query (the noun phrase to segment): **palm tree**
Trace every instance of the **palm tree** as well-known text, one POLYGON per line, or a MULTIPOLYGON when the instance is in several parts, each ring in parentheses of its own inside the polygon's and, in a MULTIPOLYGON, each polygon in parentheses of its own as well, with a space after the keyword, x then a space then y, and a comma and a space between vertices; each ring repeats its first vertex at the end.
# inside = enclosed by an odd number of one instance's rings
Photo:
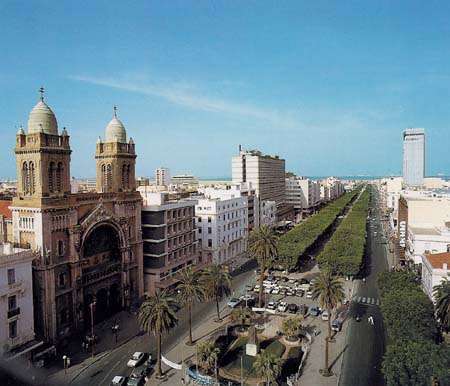
POLYGON ((261 227, 252 231, 249 236, 249 243, 248 248, 250 255, 256 259, 260 269, 259 286, 259 307, 262 307, 263 287, 263 283, 266 271, 272 266, 273 260, 277 254, 277 237, 273 229, 266 225, 262 225, 261 227))
POLYGON ((151 297, 146 295, 146 297, 140 308, 138 316, 138 321, 142 329, 149 334, 151 333, 157 337, 157 353, 156 376, 160 378, 162 374, 161 365, 161 342, 162 334, 166 333, 177 324, 178 320, 175 313, 176 307, 176 303, 174 299, 170 297, 167 291, 162 291, 151 297))
POLYGON ((195 272, 192 267, 186 267, 181 270, 178 277, 178 286, 177 284, 178 298, 180 303, 187 306, 188 315, 189 333, 189 339, 188 344, 191 345, 193 344, 192 332, 192 307, 195 301, 202 301, 205 297, 205 291, 203 283, 201 282, 199 273, 195 272))
POLYGON ((450 281, 446 279, 442 280, 441 284, 437 285, 433 288, 433 292, 434 298, 436 302, 435 306, 437 319, 440 321, 441 326, 444 331, 450 331, 450 281))
POLYGON ((302 318, 293 316, 294 317, 289 317, 283 320, 282 325, 282 330, 283 332, 286 336, 288 340, 295 340, 298 336, 300 333, 302 326, 302 318))
POLYGON ((258 354, 254 362, 253 367, 258 375, 259 374, 265 381, 267 386, 269 386, 271 381, 275 382, 277 378, 281 371, 281 358, 276 356, 270 352, 265 350, 261 350, 260 354, 258 354))
POLYGON ((326 346, 325 353, 325 367, 322 371, 323 375, 327 376, 331 375, 329 368, 329 342, 331 339, 331 313, 337 305, 345 299, 345 294, 341 280, 332 274, 331 270, 326 270, 320 273, 312 287, 312 291, 313 299, 319 299, 319 304, 321 308, 327 310, 329 316, 328 321, 328 335, 325 339, 326 346))
POLYGON ((215 264, 206 269, 203 273, 203 279, 205 286, 206 294, 209 299, 215 300, 216 304, 217 320, 220 321, 220 317, 219 302, 224 296, 229 296, 231 293, 231 277, 229 273, 225 270, 223 266, 215 264))
POLYGON ((240 307, 234 309, 231 314, 231 320, 240 322, 241 329, 239 329, 243 332, 246 321, 252 318, 253 317, 253 313, 250 309, 242 307, 240 307))
POLYGON ((220 352, 219 348, 216 347, 214 342, 210 340, 197 344, 196 348, 197 364, 208 373, 212 370, 211 369, 216 367, 218 358, 220 352))

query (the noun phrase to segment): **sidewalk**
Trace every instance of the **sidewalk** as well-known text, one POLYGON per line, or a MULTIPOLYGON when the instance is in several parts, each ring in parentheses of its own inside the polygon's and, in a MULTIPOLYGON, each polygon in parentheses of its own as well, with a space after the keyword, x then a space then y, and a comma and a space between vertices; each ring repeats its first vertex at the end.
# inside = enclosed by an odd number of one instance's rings
POLYGON ((72 365, 64 372, 62 360, 61 363, 56 364, 48 370, 47 375, 49 381, 58 384, 69 384, 75 380, 80 374, 92 365, 107 355, 116 348, 124 344, 137 335, 139 331, 135 316, 130 314, 126 311, 122 311, 111 318, 103 322, 95 327, 95 334, 99 336, 99 341, 95 348, 95 354, 93 358, 90 350, 86 351, 81 348, 81 341, 74 340, 70 342, 66 356, 69 356, 72 365), (120 329, 117 335, 117 343, 114 335, 111 330, 114 320, 118 322, 120 329))
MULTIPOLYGON (((325 338, 328 332, 327 322, 321 320, 320 317, 314 318, 308 316, 307 323, 307 327, 313 328, 317 326, 322 332, 317 336, 313 337, 313 341, 299 380, 299 384, 303 385, 326 386, 336 386, 338 383, 342 366, 343 354, 346 348, 345 345, 348 326, 348 320, 344 322, 341 332, 336 333, 334 337, 334 342, 329 343, 329 362, 333 375, 329 377, 322 376, 318 371, 324 367, 325 343, 325 338)), ((345 281, 344 286, 346 294, 354 294, 357 281, 345 281)))

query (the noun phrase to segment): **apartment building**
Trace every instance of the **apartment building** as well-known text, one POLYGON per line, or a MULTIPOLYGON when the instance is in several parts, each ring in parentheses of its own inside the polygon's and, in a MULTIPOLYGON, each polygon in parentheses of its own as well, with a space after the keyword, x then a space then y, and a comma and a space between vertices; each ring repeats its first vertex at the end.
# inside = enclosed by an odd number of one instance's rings
POLYGON ((228 263, 241 256, 247 251, 248 221, 248 204, 247 197, 238 196, 233 198, 219 191, 210 191, 202 197, 198 197, 195 209, 197 220, 197 224, 198 238, 202 259, 208 261, 212 261, 217 264, 228 263))
POLYGON ((168 187, 171 183, 170 171, 169 169, 164 167, 160 167, 155 170, 155 181, 157 186, 164 186, 168 187))
POLYGON ((232 157, 232 177, 233 183, 243 183, 250 182, 254 188, 260 202, 265 201, 275 201, 277 209, 277 220, 283 219, 290 215, 293 211, 293 207, 287 204, 286 199, 285 174, 285 160, 275 156, 265 155, 258 150, 243 150, 240 146, 238 155, 232 157))
POLYGON ((445 252, 443 253, 426 253, 422 255, 422 286, 424 291, 433 302, 435 302, 433 294, 433 288, 438 285, 442 283, 443 280, 447 280, 450 276, 450 252, 445 252))
POLYGON ((320 184, 316 181, 307 178, 294 176, 290 176, 285 179, 287 195, 287 202, 293 206, 297 214, 304 215, 308 215, 314 212, 319 207, 321 203, 320 188, 320 184))
POLYGON ((403 176, 405 185, 410 186, 420 186, 423 184, 425 175, 425 133, 424 129, 419 129, 411 128, 405 130, 403 133, 403 176))
POLYGON ((35 256, 31 250, 15 248, 10 243, 0 243, 0 355, 10 359, 27 353, 41 345, 42 343, 35 340, 34 323, 32 263, 35 256))
POLYGON ((179 195, 172 195, 166 192, 154 192, 139 188, 143 199, 142 218, 142 229, 144 265, 144 291, 151 294, 177 284, 177 274, 182 268, 193 265, 199 268, 203 262, 197 251, 197 240, 195 226, 195 207, 196 201, 188 199, 181 199, 179 195))

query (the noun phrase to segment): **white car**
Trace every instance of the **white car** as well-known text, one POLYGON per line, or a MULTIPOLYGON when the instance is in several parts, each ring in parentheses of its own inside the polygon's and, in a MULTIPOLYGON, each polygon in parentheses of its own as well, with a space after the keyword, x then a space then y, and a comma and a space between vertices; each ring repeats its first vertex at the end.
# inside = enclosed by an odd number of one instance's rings
POLYGON ((286 312, 288 305, 286 302, 280 302, 280 304, 278 306, 278 311, 281 312, 286 312))
POLYGON ((271 293, 276 295, 280 293, 280 288, 278 287, 274 287, 272 291, 273 292, 271 293))
POLYGON ((145 357, 145 353, 141 352, 135 352, 131 358, 127 363, 127 366, 133 368, 131 367, 135 367, 141 364, 143 361, 145 357))
POLYGON ((324 310, 321 316, 321 317, 323 321, 327 321, 329 320, 329 316, 328 311, 324 310))
POLYGON ((306 294, 306 298, 311 299, 312 299, 313 295, 312 291, 308 291, 306 294))
POLYGON ((114 377, 111 382, 111 386, 125 386, 126 384, 126 378, 122 376, 114 376, 114 377))
POLYGON ((272 292, 272 288, 265 288, 264 291, 265 294, 270 294, 272 292))

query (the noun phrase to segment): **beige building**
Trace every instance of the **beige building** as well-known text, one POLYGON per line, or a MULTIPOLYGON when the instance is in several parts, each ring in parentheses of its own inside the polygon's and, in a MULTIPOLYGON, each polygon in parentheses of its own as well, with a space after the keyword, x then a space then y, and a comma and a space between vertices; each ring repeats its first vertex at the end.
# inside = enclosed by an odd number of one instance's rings
POLYGON ((52 343, 62 347, 70 335, 77 331, 81 333, 89 327, 92 308, 95 322, 99 322, 135 301, 143 294, 143 280, 141 222, 141 197, 135 189, 135 146, 132 139, 128 141, 125 129, 115 112, 105 131, 105 140, 98 139, 95 152, 97 192, 72 194, 70 182, 70 138, 66 129, 59 130, 55 115, 42 97, 30 113, 27 133, 21 128, 17 134, 15 151, 17 167, 18 193, 11 204, 13 227, 13 240, 16 245, 36 251, 38 255, 33 271, 35 291, 35 307, 36 332, 52 343))
POLYGON ((162 192, 154 192, 142 186, 139 190, 143 198, 142 219, 142 227, 144 271, 144 291, 150 294, 174 286, 177 282, 177 275, 181 269, 191 265, 197 268, 203 266, 199 260, 199 254, 197 248, 197 240, 195 228, 195 200, 181 199, 179 195, 162 192))

